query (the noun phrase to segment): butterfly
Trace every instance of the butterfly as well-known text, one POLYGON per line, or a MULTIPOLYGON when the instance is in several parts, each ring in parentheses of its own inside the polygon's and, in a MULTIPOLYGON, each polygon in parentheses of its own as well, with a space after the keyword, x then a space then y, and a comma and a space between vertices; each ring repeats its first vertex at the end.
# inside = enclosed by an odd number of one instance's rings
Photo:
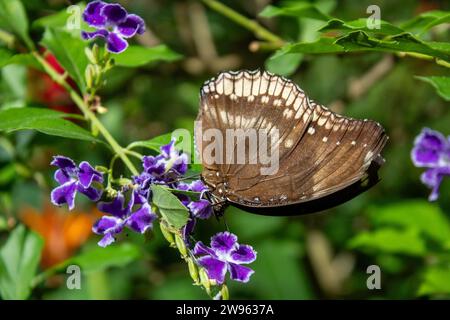
POLYGON ((385 161, 380 154, 388 139, 382 126, 375 121, 354 119, 337 114, 309 98, 301 88, 290 80, 266 71, 246 71, 224 72, 205 82, 200 91, 200 107, 195 126, 195 141, 197 153, 203 165, 201 177, 209 189, 207 196, 213 204, 216 212, 222 212, 229 204, 250 212, 266 215, 296 215, 321 211, 346 202, 373 186, 379 181, 377 171, 385 161), (274 160, 272 171, 268 159, 274 160))

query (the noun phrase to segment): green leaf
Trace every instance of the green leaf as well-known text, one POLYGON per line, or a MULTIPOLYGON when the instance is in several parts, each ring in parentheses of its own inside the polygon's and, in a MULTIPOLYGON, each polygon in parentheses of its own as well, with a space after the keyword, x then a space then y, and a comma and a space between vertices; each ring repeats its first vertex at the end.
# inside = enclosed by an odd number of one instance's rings
POLYGON ((124 243, 104 248, 97 246, 93 246, 76 256, 63 263, 64 267, 71 264, 78 265, 83 272, 96 272, 111 267, 122 267, 139 258, 142 254, 139 248, 135 245, 131 243, 124 243))
POLYGON ((420 237, 418 231, 413 229, 403 230, 399 230, 392 228, 384 228, 370 232, 366 231, 358 234, 349 241, 350 248, 355 248, 372 253, 377 252, 402 254, 414 256, 422 256, 427 253, 424 241, 420 237))
POLYGON ((20 37, 29 48, 33 48, 34 46, 28 34, 28 19, 23 5, 21 1, 17 0, 0 0, 0 19, 3 25, 11 31, 20 37))
POLYGON ((286 77, 292 75, 297 69, 302 61, 303 55, 298 53, 289 54, 283 55, 279 55, 278 56, 276 52, 275 55, 271 57, 266 61, 265 65, 267 70, 273 73, 281 75, 286 77))
POLYGON ((166 134, 158 136, 148 140, 142 141, 136 141, 132 143, 128 146, 128 148, 132 148, 141 147, 153 150, 159 153, 160 151, 160 147, 169 143, 170 143, 172 138, 171 133, 167 134, 166 134))
POLYGON ((32 54, 15 54, 12 52, 6 49, 2 48, 0 48, 0 68, 4 67, 11 64, 16 64, 33 67, 34 68, 38 70, 42 70, 42 68, 38 62, 35 59, 32 54))
POLYGON ((303 262, 302 255, 303 251, 300 243, 295 241, 282 239, 266 239, 259 243, 255 243, 254 246, 258 253, 258 258, 250 267, 256 271, 252 276, 251 281, 244 287, 235 282, 229 283, 231 291, 248 290, 250 294, 257 294, 257 298, 272 299, 313 299, 314 295, 310 278, 307 276, 306 267, 303 262))
POLYGON ((26 108, 13 108, 4 110, 0 110, 0 119, 3 119, 0 123, 0 131, 12 132, 18 130, 36 130, 45 134, 80 140, 95 142, 101 142, 97 139, 89 132, 70 121, 63 119, 63 117, 73 117, 74 115, 58 112, 52 110, 36 108, 26 108))
POLYGON ((420 231, 431 239, 443 244, 450 240, 450 224, 445 215, 437 205, 428 202, 424 200, 409 200, 383 206, 370 208, 369 213, 371 220, 377 225, 384 226, 382 225, 399 226, 407 228, 413 228, 420 231))
POLYGON ((10 51, 4 48, 0 47, 0 67, 4 67, 3 66, 8 64, 8 62, 13 55, 14 54, 10 51))
POLYGON ((362 31, 354 31, 338 39, 335 43, 343 47, 347 51, 368 51, 391 52, 409 52, 422 54, 448 61, 450 61, 450 55, 443 51, 435 49, 430 46, 426 43, 416 38, 410 34, 406 33, 389 37, 385 40, 381 40, 371 37, 366 33, 362 31))
POLYGON ((442 76, 437 76, 423 77, 417 76, 416 78, 422 81, 426 82, 430 84, 435 88, 437 92, 444 100, 449 101, 450 101, 450 77, 442 76))
POLYGON ((279 16, 286 16, 298 18, 309 18, 324 21, 331 19, 331 17, 321 11, 315 6, 313 4, 302 2, 304 3, 293 4, 295 5, 289 5, 282 7, 278 7, 270 5, 264 8, 262 12, 258 15, 268 18, 279 16))
POLYGON ((53 53, 62 66, 75 81, 83 92, 87 91, 84 76, 85 69, 88 64, 88 60, 84 52, 86 44, 80 37, 75 37, 61 29, 57 29, 47 28, 42 39, 41 43, 53 53))
POLYGON ((346 51, 342 46, 335 44, 335 39, 331 38, 321 38, 313 42, 302 42, 291 44, 285 46, 277 52, 277 56, 282 55, 293 53, 316 54, 342 53, 346 51))
POLYGON ((23 225, 19 225, 10 234, 6 243, 0 251, 0 293, 3 299, 26 299, 30 294, 32 281, 35 275, 40 259, 41 251, 43 247, 43 240, 35 233, 31 231, 27 231, 23 225))
POLYGON ((433 27, 440 24, 450 22, 450 12, 444 11, 435 10, 433 11, 428 11, 421 14, 417 16, 412 19, 401 24, 401 27, 406 30, 409 31, 421 34, 427 31, 433 27))
POLYGON ((154 205, 157 206, 161 214, 166 221, 174 227, 178 229, 182 228, 187 222, 189 215, 187 208, 182 204, 178 198, 165 188, 158 185, 152 185, 151 189, 153 198, 152 199, 154 205))
POLYGON ((423 295, 441 295, 443 294, 450 295, 450 267, 428 267, 425 272, 423 281, 420 286, 418 291, 418 295, 422 296, 423 295))
MULTIPOLYGON (((42 28, 42 29, 50 27, 53 28, 65 28, 69 19, 70 19, 72 13, 66 8, 58 12, 52 14, 46 15, 33 21, 31 27, 34 29, 42 28)), ((85 3, 79 3, 75 5, 77 6, 81 13, 85 10, 85 3)))
POLYGON ((320 32, 327 32, 331 30, 335 30, 354 31, 358 30, 373 34, 391 35, 395 35, 399 34, 404 33, 404 30, 395 26, 388 22, 380 20, 380 29, 371 29, 367 27, 367 18, 361 18, 356 20, 346 22, 342 20, 338 19, 333 19, 328 21, 326 25, 319 29, 320 32))
POLYGON ((148 64, 152 62, 161 61, 165 61, 170 62, 175 61, 181 59, 181 55, 173 51, 165 45, 160 45, 153 47, 131 46, 122 53, 114 56, 115 63, 117 66, 128 67, 137 67, 142 66, 148 64))

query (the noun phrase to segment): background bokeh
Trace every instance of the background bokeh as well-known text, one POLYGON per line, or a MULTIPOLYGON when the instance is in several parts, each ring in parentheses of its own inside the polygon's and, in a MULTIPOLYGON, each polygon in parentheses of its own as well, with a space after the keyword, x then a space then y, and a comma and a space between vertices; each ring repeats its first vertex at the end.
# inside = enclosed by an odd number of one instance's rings
MULTIPOLYGON (((137 40, 146 47, 164 43, 184 57, 176 62, 153 64, 135 69, 117 68, 108 73, 107 86, 99 93, 108 112, 100 117, 113 135, 123 144, 136 140, 144 140, 182 127, 191 130, 198 108, 198 95, 201 84, 221 70, 266 68, 287 75, 304 89, 310 97, 336 111, 353 117, 374 119, 384 126, 390 138, 384 153, 387 162, 380 171, 382 180, 376 187, 347 203, 319 214, 293 217, 264 217, 228 208, 225 218, 230 230, 239 236, 240 242, 251 244, 258 252, 258 259, 251 267, 256 271, 249 284, 229 283, 231 296, 235 299, 306 299, 339 298, 379 299, 446 298, 450 293, 450 179, 444 180, 439 201, 428 204, 428 190, 420 181, 421 170, 412 166, 410 154, 414 139, 424 126, 449 134, 450 106, 430 85, 415 79, 416 75, 444 75, 448 70, 429 61, 375 52, 371 53, 328 55, 290 55, 282 59, 268 59, 274 52, 262 50, 251 53, 249 46, 255 39, 253 34, 197 1, 134 0, 120 2, 131 12, 136 12, 145 19, 149 31, 137 40), (367 266, 380 265, 382 275, 381 290, 367 290, 367 266)), ((81 198, 78 214, 48 206, 49 193, 54 184, 49 163, 53 154, 63 154, 77 161, 86 160, 99 165, 107 165, 110 156, 104 148, 80 141, 59 139, 28 131, 21 132, 0 136, 0 243, 4 242, 10 229, 20 221, 44 235, 47 245, 41 267, 44 271, 54 263, 95 247, 98 237, 85 232, 99 213, 81 198), (67 217, 74 215, 85 217, 77 219, 67 217)), ((116 245, 126 253, 116 252, 117 266, 106 268, 97 267, 83 274, 82 290, 68 290, 64 284, 65 273, 53 276, 33 290, 32 299, 197 299, 208 298, 200 288, 192 285, 185 265, 156 230, 150 240, 130 233, 116 245)), ((0 105, 31 103, 58 109, 71 110, 71 100, 41 94, 46 90, 54 93, 40 73, 18 64, 1 68, 0 105)), ((380 6, 383 19, 395 23, 408 19, 427 10, 450 10, 447 1, 344 1, 322 0, 315 3, 323 10, 346 21, 366 17, 366 9, 371 3, 380 6)), ((266 27, 287 40, 314 39, 320 23, 312 20, 281 17, 277 19, 257 18, 266 27)), ((31 20, 63 10, 68 1, 23 0, 31 20)), ((270 1, 265 0, 231 1, 223 2, 248 17, 256 17, 270 1)), ((195 238, 206 240, 216 232, 225 228, 224 221, 210 220, 199 223, 195 238)), ((429 33, 429 37, 436 41, 449 42, 449 25, 429 33)))

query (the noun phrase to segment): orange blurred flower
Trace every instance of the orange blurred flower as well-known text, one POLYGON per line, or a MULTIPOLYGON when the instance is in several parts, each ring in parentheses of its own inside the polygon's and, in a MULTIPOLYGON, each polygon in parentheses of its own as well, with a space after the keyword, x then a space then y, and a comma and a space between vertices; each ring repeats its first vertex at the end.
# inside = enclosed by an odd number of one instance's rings
POLYGON ((95 208, 91 213, 75 212, 70 212, 56 207, 47 202, 44 206, 43 212, 39 212, 33 208, 29 207, 23 208, 20 213, 20 218, 24 224, 41 235, 44 239, 45 243, 41 259, 41 267, 47 268, 59 263, 71 257, 74 253, 89 237, 92 233, 91 229, 94 222, 101 215, 95 208))

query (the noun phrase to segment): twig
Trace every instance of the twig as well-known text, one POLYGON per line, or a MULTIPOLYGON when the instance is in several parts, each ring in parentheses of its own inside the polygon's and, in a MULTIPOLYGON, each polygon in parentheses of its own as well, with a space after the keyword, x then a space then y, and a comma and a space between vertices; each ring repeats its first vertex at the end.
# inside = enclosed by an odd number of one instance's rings
POLYGON ((268 42, 279 44, 281 47, 284 43, 284 40, 271 32, 255 21, 248 18, 244 16, 239 13, 216 0, 202 0, 207 6, 221 14, 227 17, 238 24, 251 31, 259 38, 268 42))

